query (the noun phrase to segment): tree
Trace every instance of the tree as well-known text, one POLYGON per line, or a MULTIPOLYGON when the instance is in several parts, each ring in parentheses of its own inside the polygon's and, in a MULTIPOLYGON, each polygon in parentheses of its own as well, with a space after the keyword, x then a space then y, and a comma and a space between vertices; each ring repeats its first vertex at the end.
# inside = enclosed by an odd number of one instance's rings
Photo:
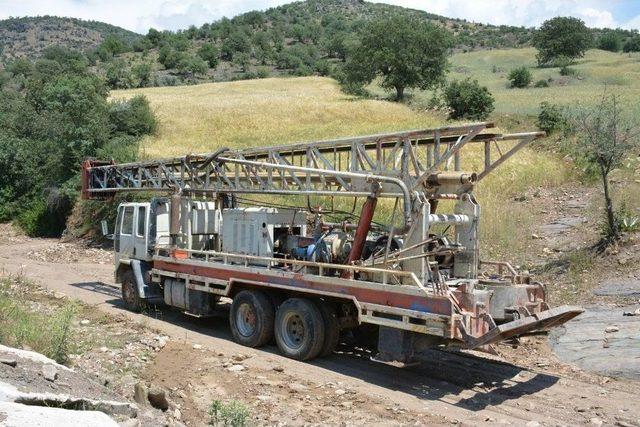
POLYGON ((622 39, 620 35, 612 31, 610 31, 603 34, 598 40, 598 47, 603 50, 614 52, 618 52, 622 50, 622 39))
POLYGON ((137 79, 137 87, 146 87, 150 85, 151 79, 152 66, 148 63, 141 63, 132 67, 132 72, 133 76, 137 79))
POLYGON ((448 65, 448 56, 450 48, 450 39, 446 31, 430 23, 411 18, 396 16, 388 19, 370 22, 362 30, 358 46, 351 51, 344 71, 347 81, 364 85, 369 83, 377 76, 381 76, 381 85, 387 89, 395 89, 397 100, 403 100, 405 88, 415 88, 426 89, 434 87, 443 81, 448 65))
POLYGON ((532 75, 530 71, 527 67, 523 66, 511 70, 508 76, 508 81, 509 79, 511 83, 511 87, 520 88, 524 88, 528 86, 532 80, 532 75))
POLYGON ((223 58, 227 60, 233 60, 233 56, 237 53, 248 53, 251 48, 249 37, 243 31, 237 30, 224 39, 221 49, 221 53, 223 58))
POLYGON ((537 59, 539 65, 547 65, 552 63, 557 59, 563 57, 573 60, 583 56, 587 49, 591 47, 593 41, 593 37, 591 31, 586 26, 582 20, 572 17, 557 17, 552 19, 545 21, 540 28, 535 34, 533 40, 533 44, 538 50, 537 59))
POLYGON ((626 53, 633 52, 640 52, 640 35, 637 35, 627 39, 623 47, 623 51, 626 53))
POLYGON ((444 92, 445 101, 450 110, 450 118, 454 119, 465 118, 476 120, 482 120, 487 118, 494 108, 494 100, 487 87, 480 86, 477 80, 467 79, 463 81, 452 81, 446 88, 444 92))
POLYGON ((572 122, 578 133, 578 138, 575 148, 575 155, 596 169, 602 181, 607 221, 606 241, 611 242, 620 239, 620 223, 616 219, 610 190, 609 175, 611 171, 621 166, 624 159, 635 149, 639 148, 639 141, 638 137, 640 130, 633 115, 624 113, 617 95, 608 95, 604 93, 600 103, 594 107, 585 107, 579 108, 572 114, 572 122))
POLYGON ((211 43, 204 43, 198 51, 198 56, 202 59, 207 62, 210 68, 216 68, 219 61, 219 56, 220 54, 218 49, 211 43))

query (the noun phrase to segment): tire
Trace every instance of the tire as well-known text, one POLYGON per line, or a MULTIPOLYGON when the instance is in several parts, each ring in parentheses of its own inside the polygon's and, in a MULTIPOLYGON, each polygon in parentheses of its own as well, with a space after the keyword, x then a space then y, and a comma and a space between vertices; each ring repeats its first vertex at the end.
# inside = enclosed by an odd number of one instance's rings
POLYGON ((276 313, 275 330, 275 336, 278 347, 283 355, 290 358, 298 360, 309 360, 318 356, 323 347, 325 335, 325 330, 323 318, 320 310, 310 299, 296 298, 290 298, 280 305, 276 313))
POLYGON ((262 346, 269 342, 273 338, 274 328, 274 308, 270 298, 261 291, 243 290, 236 295, 233 299, 230 312, 230 326, 232 334, 236 342, 245 346, 254 348, 262 346))
POLYGON ((323 345, 318 357, 325 357, 330 356, 334 352, 338 345, 340 337, 340 328, 338 320, 337 311, 335 305, 326 301, 318 301, 318 306, 321 312, 324 324, 325 334, 323 345))
POLYGON ((128 270, 123 273, 121 283, 122 298, 126 309, 135 312, 140 312, 144 306, 144 301, 140 298, 134 276, 132 270, 128 270))

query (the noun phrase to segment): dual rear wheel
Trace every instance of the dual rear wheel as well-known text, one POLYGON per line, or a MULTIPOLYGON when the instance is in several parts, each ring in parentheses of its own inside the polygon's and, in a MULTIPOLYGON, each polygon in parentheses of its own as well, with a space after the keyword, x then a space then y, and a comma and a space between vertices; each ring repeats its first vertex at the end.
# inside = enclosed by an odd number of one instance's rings
POLYGON ((298 360, 309 360, 319 356, 323 357, 332 354, 338 344, 340 330, 335 306, 329 302, 304 298, 290 298, 286 300, 276 308, 272 300, 264 292, 252 290, 243 290, 235 296, 231 307, 230 320, 231 331, 236 341, 243 345, 251 347, 259 347, 269 342, 275 336, 276 344, 283 355, 298 360))

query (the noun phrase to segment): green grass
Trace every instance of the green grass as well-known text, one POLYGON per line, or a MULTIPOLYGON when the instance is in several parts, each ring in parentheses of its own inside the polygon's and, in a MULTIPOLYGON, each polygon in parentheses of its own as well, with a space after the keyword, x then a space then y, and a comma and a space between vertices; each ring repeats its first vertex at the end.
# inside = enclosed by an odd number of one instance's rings
POLYGON ((0 344, 18 348, 27 347, 55 360, 59 363, 67 363, 69 354, 74 350, 74 340, 72 328, 72 323, 75 318, 78 308, 74 303, 65 303, 49 311, 44 311, 29 305, 25 298, 19 296, 26 288, 35 286, 20 277, 5 277, 0 279, 0 344))
POLYGON ((469 77, 487 86, 495 98, 496 113, 529 115, 537 114, 540 103, 544 101, 557 104, 570 105, 578 103, 596 103, 602 95, 605 88, 610 92, 620 94, 628 103, 636 103, 640 96, 640 54, 631 54, 615 53, 599 50, 591 50, 571 68, 577 70, 577 76, 561 76, 558 68, 538 68, 535 59, 536 50, 532 48, 519 49, 491 50, 456 54, 451 58, 452 70, 448 79, 463 79, 469 77), (533 81, 552 79, 548 88, 535 88, 515 89, 509 88, 507 78, 509 71, 523 65, 529 67, 533 75, 533 81))

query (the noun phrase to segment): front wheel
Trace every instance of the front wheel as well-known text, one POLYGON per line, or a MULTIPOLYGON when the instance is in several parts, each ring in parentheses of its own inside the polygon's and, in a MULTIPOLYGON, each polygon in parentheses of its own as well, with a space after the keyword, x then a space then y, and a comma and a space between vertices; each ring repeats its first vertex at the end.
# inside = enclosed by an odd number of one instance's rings
POLYGON ((276 314, 275 329, 276 342, 283 355, 298 360, 309 360, 314 358, 319 355, 323 347, 325 335, 325 327, 322 315, 318 307, 310 299, 296 298, 290 298, 283 303, 278 309, 276 314))
POLYGON ((140 312, 143 307, 143 302, 139 295, 135 279, 131 270, 124 272, 122 279, 121 288, 122 294, 122 298, 126 309, 135 312, 140 312))

